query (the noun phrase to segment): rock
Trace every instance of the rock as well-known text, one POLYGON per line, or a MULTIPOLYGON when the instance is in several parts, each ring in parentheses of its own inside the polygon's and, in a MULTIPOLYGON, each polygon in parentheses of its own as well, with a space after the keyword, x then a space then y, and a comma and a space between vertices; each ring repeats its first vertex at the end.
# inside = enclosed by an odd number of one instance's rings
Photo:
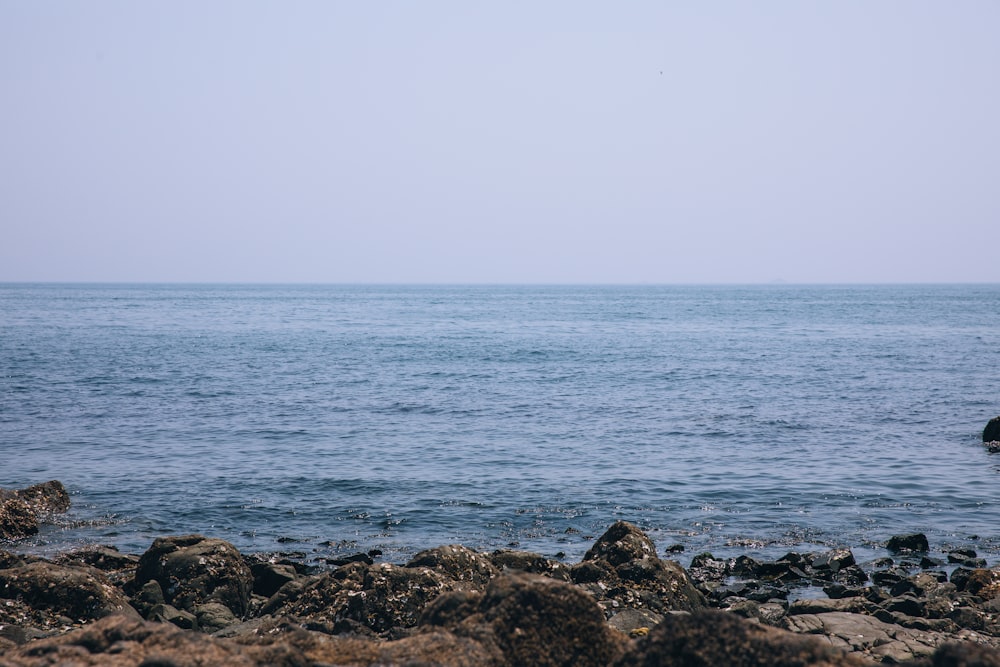
POLYGON ((179 609, 192 613, 196 605, 212 602, 220 602, 226 606, 238 617, 243 618, 248 612, 253 578, 248 566, 234 546, 222 540, 195 535, 157 538, 150 548, 141 556, 135 576, 135 587, 140 588, 150 581, 157 581, 162 589, 165 601, 179 609))
POLYGON ((989 569, 975 569, 969 574, 964 586, 963 590, 984 600, 992 600, 1000 595, 1000 571, 989 569))
POLYGON ((856 564, 854 556, 851 549, 836 549, 820 554, 813 559, 811 565, 818 577, 827 578, 831 577, 843 569, 847 568, 856 564))
POLYGON ((499 570, 494 565, 489 557, 466 547, 459 545, 449 545, 427 550, 418 553, 406 564, 406 568, 430 568, 458 582, 469 582, 475 587, 482 587, 499 574, 499 570))
POLYGON ((887 544, 887 549, 893 553, 922 552, 930 551, 928 541, 925 535, 921 533, 908 534, 892 536, 887 544))
POLYGON ((609 617, 624 608, 648 609, 660 613, 671 610, 689 611, 706 607, 705 598, 694 586, 686 571, 675 561, 658 559, 653 541, 635 526, 622 521, 614 523, 585 555, 583 562, 570 569, 572 580, 581 585, 597 599, 598 603, 609 617))
POLYGON ((729 575, 730 571, 728 563, 724 560, 715 558, 711 553, 706 552, 694 556, 688 571, 689 576, 694 580, 699 582, 712 581, 722 581, 729 575))
POLYGON ((615 629, 627 635, 643 628, 650 629, 662 621, 663 615, 644 609, 625 609, 613 615, 608 621, 608 624, 615 629))
POLYGON ((148 615, 147 620, 163 623, 170 623, 180 628, 188 630, 198 630, 198 624, 196 615, 186 611, 180 610, 169 604, 159 604, 152 608, 148 615))
POLYGON ((443 593, 455 590, 457 582, 428 567, 402 567, 386 564, 353 563, 332 572, 313 578, 302 584, 298 581, 286 585, 268 603, 263 612, 273 614, 288 614, 306 619, 331 631, 339 632, 339 628, 355 623, 373 632, 385 634, 395 629, 415 627, 427 604, 443 593))
MULTIPOLYGON (((50 616, 64 616, 72 622, 87 621, 118 613, 139 617, 123 593, 112 585, 103 572, 87 566, 69 567, 45 561, 38 561, 0 570, 0 597, 10 601, 20 601, 36 610, 43 610, 50 616)), ((63 624, 59 619, 54 619, 45 625, 56 626, 63 624)))
POLYGON ((436 600, 421 623, 426 627, 434 623, 444 623, 447 628, 459 636, 477 638, 496 647, 494 653, 502 656, 498 664, 514 666, 526 665, 604 667, 617 658, 624 648, 625 640, 606 623, 603 614, 592 598, 577 587, 542 576, 512 572, 498 577, 491 582, 484 594, 471 594, 466 591, 451 593, 436 600))
POLYGON ((228 607, 218 602, 211 602, 195 606, 194 613, 197 620, 198 628, 204 632, 213 633, 235 624, 239 621, 228 607))
POLYGON ((745 667, 842 666, 866 664, 812 638, 803 637, 755 623, 749 622, 730 614, 714 611, 701 611, 688 615, 669 615, 630 651, 616 663, 616 667, 686 667, 690 665, 739 665, 745 667))
POLYGON ((298 577, 296 570, 292 565, 264 562, 258 562, 251 565, 251 572, 253 579, 252 593, 270 598, 284 585, 298 577))
POLYGON ((0 540, 15 540, 39 533, 39 526, 37 515, 25 501, 15 496, 0 500, 0 540))
POLYGON ((1000 416, 998 416, 993 418, 988 422, 983 431, 982 438, 983 442, 986 443, 1000 441, 1000 416))
POLYGON ((34 485, 14 492, 16 496, 27 502, 34 512, 41 515, 67 512, 71 504, 69 495, 62 483, 56 480, 52 480, 44 483, 34 485))

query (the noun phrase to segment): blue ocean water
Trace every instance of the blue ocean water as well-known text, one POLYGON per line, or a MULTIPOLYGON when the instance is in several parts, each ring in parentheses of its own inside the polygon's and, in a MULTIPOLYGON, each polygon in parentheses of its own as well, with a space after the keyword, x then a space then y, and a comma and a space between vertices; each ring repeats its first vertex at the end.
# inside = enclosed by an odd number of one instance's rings
POLYGON ((0 284, 0 486, 11 488, 59 478, 72 493, 72 512, 16 549, 47 553, 95 542, 141 554, 158 535, 198 532, 227 539, 245 551, 299 550, 312 559, 379 548, 387 561, 400 562, 419 549, 456 542, 480 549, 515 547, 576 561, 612 521, 625 518, 646 529, 661 548, 682 543, 688 554, 779 556, 790 549, 843 545, 873 556, 892 533, 924 531, 936 550, 969 545, 993 562, 1000 560, 1000 455, 987 454, 979 438, 986 421, 1000 412, 1000 286, 266 286, 0 284))

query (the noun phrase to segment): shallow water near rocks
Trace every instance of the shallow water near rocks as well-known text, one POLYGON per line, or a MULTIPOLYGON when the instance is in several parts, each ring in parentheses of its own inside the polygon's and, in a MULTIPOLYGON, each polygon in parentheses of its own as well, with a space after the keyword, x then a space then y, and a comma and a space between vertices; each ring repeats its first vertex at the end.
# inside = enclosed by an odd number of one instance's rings
POLYGON ((518 548, 576 561, 614 520, 625 519, 645 529, 661 549, 681 543, 685 565, 696 552, 776 558, 788 551, 850 546, 861 563, 884 554, 884 541, 894 533, 925 532, 935 552, 970 546, 992 564, 1000 560, 1000 455, 986 453, 979 439, 986 420, 1000 413, 1000 286, 766 286, 656 287, 44 285, 0 285, 0 487, 21 487, 52 478, 64 481, 75 503, 70 513, 15 549, 47 554, 94 542, 141 554, 158 535, 198 532, 228 540, 244 551, 300 551, 308 558, 380 549, 384 560, 401 562, 420 549, 453 542, 479 549, 518 548))

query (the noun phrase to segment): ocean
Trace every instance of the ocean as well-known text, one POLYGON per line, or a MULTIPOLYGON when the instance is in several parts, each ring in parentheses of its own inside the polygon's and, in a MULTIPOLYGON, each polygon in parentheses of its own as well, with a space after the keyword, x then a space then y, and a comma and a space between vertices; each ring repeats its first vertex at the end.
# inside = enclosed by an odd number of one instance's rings
POLYGON ((245 552, 293 551, 312 561, 377 549, 388 562, 402 562, 421 549, 455 542, 481 550, 517 548, 576 562, 613 521, 624 519, 644 528, 660 547, 684 545, 683 565, 699 552, 774 558, 788 552, 850 546, 861 559, 878 556, 891 534, 925 532, 935 551, 971 546, 992 564, 1000 560, 1000 456, 982 447, 981 430, 1000 410, 1000 285, 814 286, 450 286, 3 284, 0 288, 0 487, 19 488, 53 478, 71 491, 73 509, 32 539, 0 547, 47 555, 88 544, 107 544, 138 555, 158 536, 196 532, 228 540, 245 552))

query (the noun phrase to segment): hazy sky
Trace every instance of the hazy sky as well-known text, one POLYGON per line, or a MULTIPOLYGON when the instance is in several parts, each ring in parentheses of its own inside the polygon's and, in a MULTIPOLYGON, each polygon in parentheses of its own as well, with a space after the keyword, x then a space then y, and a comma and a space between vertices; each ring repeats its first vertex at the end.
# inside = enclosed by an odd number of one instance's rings
POLYGON ((104 2, 0 0, 0 280, 63 281, 716 283, 721 282, 1000 282, 1000 2, 892 0, 648 2, 104 2))

